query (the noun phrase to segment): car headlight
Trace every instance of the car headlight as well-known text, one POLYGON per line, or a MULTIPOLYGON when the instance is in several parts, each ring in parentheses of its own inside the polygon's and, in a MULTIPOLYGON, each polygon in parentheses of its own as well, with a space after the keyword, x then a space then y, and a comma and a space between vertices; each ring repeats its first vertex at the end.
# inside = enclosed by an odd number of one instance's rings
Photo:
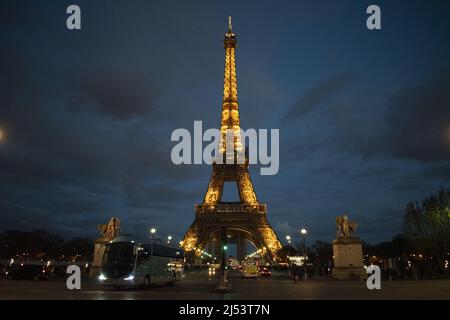
POLYGON ((129 277, 124 278, 124 280, 131 281, 135 280, 134 279, 134 275, 130 274, 132 275, 127 276, 129 277))
POLYGON ((98 278, 100 281, 107 280, 107 277, 102 273, 101 273, 98 278))

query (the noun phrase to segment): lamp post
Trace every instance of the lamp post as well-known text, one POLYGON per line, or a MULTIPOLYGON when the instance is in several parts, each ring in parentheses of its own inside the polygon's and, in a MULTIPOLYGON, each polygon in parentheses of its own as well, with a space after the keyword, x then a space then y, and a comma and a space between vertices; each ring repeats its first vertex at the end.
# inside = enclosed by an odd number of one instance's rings
POLYGON ((151 238, 154 238, 154 236, 157 230, 155 229, 157 228, 152 227, 150 230, 151 238))
POLYGON ((230 286, 227 279, 226 260, 227 253, 226 252, 228 249, 228 245, 226 233, 226 228, 222 228, 221 230, 220 237, 220 243, 221 247, 220 252, 221 257, 220 274, 219 280, 217 285, 215 289, 216 292, 229 292, 231 287, 230 286))
POLYGON ((288 235, 287 234, 286 239, 289 245, 291 242, 291 237, 292 236, 288 235))
POLYGON ((300 231, 301 234, 303 238, 303 261, 304 275, 304 279, 307 280, 306 259, 306 240, 307 230, 304 228, 303 227, 300 231))

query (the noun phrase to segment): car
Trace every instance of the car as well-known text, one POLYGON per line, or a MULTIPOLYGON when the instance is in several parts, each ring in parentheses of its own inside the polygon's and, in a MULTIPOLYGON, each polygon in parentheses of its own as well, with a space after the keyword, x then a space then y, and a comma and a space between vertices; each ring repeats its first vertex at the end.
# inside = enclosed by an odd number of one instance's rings
POLYGON ((42 265, 34 264, 24 264, 22 263, 18 265, 11 268, 6 276, 8 279, 17 280, 41 280, 39 281, 47 280, 49 276, 49 271, 47 267, 42 265))
POLYGON ((271 277, 271 270, 267 267, 261 267, 259 271, 260 276, 263 277, 267 278, 271 277))

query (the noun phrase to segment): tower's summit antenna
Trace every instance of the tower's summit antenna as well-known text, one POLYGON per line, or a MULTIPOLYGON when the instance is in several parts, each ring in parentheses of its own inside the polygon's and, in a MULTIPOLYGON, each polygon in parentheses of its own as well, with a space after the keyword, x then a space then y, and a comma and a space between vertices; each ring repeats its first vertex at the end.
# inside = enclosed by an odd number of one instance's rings
POLYGON ((230 15, 228 18, 228 33, 231 34, 232 34, 232 18, 230 15))

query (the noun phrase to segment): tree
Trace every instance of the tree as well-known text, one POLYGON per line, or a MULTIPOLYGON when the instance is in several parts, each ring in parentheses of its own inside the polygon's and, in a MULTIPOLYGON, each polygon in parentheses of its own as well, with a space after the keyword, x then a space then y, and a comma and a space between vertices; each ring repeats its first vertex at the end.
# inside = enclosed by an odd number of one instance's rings
POLYGON ((92 255, 94 251, 94 244, 92 240, 85 238, 78 237, 64 242, 61 247, 62 252, 67 256, 77 256, 80 258, 90 260, 92 255))
POLYGON ((24 256, 34 259, 45 259, 58 258, 63 254, 66 256, 75 256, 80 259, 91 259, 94 249, 94 242, 90 239, 80 238, 76 238, 69 240, 64 240, 61 236, 49 232, 45 230, 23 231, 11 230, 7 230, 4 234, 0 234, 0 259, 8 259, 18 255, 26 254, 24 256))
POLYGON ((316 240, 312 246, 313 251, 314 249, 315 256, 315 260, 316 264, 321 265, 328 263, 328 261, 332 259, 333 255, 333 251, 331 243, 325 242, 320 240, 316 240))
POLYGON ((437 257, 439 263, 442 263, 450 248, 450 190, 441 188, 436 195, 434 194, 423 200, 422 204, 415 202, 408 203, 405 209, 404 219, 406 235, 415 242, 417 246, 437 257))

